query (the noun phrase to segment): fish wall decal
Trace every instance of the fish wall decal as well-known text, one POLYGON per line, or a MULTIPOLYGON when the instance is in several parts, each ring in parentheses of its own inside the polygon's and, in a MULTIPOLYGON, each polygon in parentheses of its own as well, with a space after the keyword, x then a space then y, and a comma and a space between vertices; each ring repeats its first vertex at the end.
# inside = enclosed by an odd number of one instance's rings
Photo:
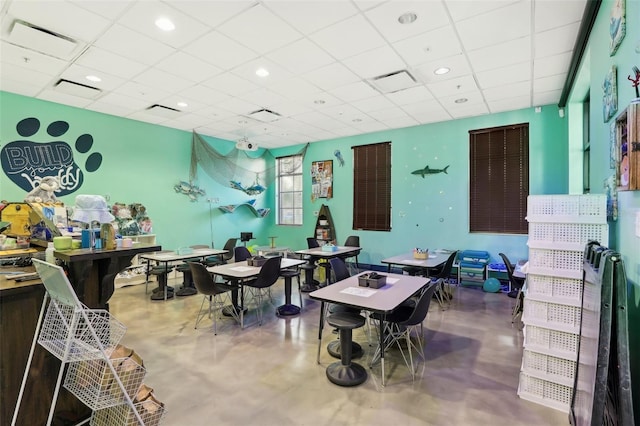
POLYGON ((442 169, 434 169, 430 168, 427 164, 424 169, 419 169, 412 172, 410 173, 414 175, 419 175, 423 178, 427 175, 442 173, 448 174, 447 171, 449 165, 442 169))

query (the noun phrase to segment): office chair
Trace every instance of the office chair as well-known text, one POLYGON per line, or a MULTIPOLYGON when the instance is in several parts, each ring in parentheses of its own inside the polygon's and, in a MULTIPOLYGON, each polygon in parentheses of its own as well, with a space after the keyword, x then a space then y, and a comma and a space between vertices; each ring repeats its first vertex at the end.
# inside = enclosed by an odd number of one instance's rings
POLYGON ((228 293, 235 288, 233 286, 221 284, 214 281, 213 276, 209 273, 204 265, 198 262, 188 262, 194 284, 198 292, 204 295, 200 309, 197 315, 194 328, 197 329, 198 325, 203 318, 208 315, 209 318, 213 318, 213 325, 214 335, 217 335, 217 317, 226 303, 230 304, 236 318, 239 316, 230 301, 228 293), (208 310, 204 305, 208 299, 208 310))

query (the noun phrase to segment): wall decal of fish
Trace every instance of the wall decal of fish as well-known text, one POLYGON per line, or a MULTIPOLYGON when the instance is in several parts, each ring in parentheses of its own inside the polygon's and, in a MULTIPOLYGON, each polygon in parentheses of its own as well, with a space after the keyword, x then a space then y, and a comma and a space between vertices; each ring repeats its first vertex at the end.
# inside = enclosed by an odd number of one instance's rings
POLYGON ((427 175, 442 173, 448 174, 447 171, 449 165, 442 169, 434 169, 430 168, 428 165, 423 169, 419 169, 412 172, 410 173, 414 175, 419 175, 423 178, 427 175))

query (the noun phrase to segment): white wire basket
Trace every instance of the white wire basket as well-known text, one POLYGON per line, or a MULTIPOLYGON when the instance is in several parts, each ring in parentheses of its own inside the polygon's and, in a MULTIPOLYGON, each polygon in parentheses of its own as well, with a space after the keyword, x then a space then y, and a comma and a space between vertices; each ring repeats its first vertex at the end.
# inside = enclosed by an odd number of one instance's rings
POLYGON ((127 401, 121 388, 120 383, 132 401, 143 380, 146 373, 146 369, 131 358, 127 357, 108 360, 100 359, 70 363, 65 378, 64 387, 74 394, 83 403, 93 410, 98 410, 120 404, 125 404, 127 401), (109 366, 110 362, 113 366, 116 375, 109 366))
POLYGON ((530 375, 526 373, 521 373, 518 390, 518 394, 521 398, 568 413, 570 406, 572 397, 573 387, 557 383, 530 375))
POLYGON ((562 250, 552 249, 535 248, 529 247, 529 273, 553 276, 581 279, 582 277, 583 259, 584 255, 583 251, 562 250))
POLYGON ((525 325, 533 325, 576 334, 580 334, 581 308, 579 307, 533 300, 525 296, 524 303, 522 320, 525 325))
POLYGON ((532 325, 527 325, 524 330, 524 347, 527 349, 572 360, 577 360, 579 335, 575 333, 570 333, 532 325))
POLYGON ((108 356, 110 350, 123 338, 127 328, 105 310, 92 310, 83 305, 83 309, 51 300, 46 313, 38 339, 38 343, 62 361, 71 362, 94 359, 103 356, 101 350, 106 351, 108 356), (68 352, 65 356, 68 343, 68 352))
POLYGON ((607 223, 606 198, 606 194, 588 194, 586 195, 532 195, 528 197, 527 204, 527 221, 532 222, 536 221, 543 222, 561 222, 584 223, 607 223))
POLYGON ((591 240, 595 240, 604 244, 608 242, 609 238, 609 228, 607 224, 577 223, 557 223, 535 222, 529 222, 528 229, 528 243, 528 247, 548 248, 583 251, 586 244, 591 240))
POLYGON ((90 421, 90 425, 95 426, 137 426, 140 424, 135 416, 134 409, 137 411, 141 418, 145 426, 155 426, 160 425, 166 412, 164 405, 151 400, 147 400, 141 402, 135 403, 133 409, 127 405, 120 405, 93 412, 90 421))
POLYGON ((563 385, 572 387, 574 383, 574 377, 576 366, 576 361, 569 360, 525 349, 523 352, 522 367, 522 372, 533 374, 537 376, 563 385))

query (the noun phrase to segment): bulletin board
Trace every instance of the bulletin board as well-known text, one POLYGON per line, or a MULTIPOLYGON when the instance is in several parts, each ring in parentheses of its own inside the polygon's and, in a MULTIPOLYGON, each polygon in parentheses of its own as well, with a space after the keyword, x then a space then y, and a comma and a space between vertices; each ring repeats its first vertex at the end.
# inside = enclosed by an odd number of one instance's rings
POLYGON ((311 172, 312 180, 312 200, 319 198, 327 198, 329 199, 333 197, 333 160, 326 160, 324 161, 316 161, 312 162, 311 172))

